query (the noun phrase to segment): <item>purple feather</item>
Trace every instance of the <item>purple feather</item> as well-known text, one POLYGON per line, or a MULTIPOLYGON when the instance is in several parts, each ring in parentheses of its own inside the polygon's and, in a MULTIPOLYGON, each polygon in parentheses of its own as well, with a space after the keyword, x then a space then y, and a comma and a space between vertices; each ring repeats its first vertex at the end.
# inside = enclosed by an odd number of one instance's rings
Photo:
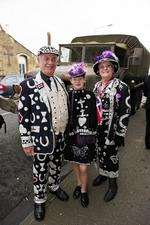
POLYGON ((79 64, 74 64, 69 71, 70 72, 68 72, 71 77, 84 76, 86 73, 85 68, 85 64, 83 63, 77 63, 79 64))

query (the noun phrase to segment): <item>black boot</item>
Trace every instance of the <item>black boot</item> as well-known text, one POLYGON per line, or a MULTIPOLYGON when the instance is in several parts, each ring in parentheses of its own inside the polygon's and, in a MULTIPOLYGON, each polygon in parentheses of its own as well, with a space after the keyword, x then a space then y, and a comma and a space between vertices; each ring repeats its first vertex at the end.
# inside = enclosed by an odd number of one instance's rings
POLYGON ((89 200, 88 193, 86 192, 82 193, 81 194, 81 204, 84 208, 88 206, 89 204, 89 200))
POLYGON ((105 195, 104 197, 104 201, 107 202, 111 201, 116 196, 118 188, 116 180, 116 178, 109 178, 109 186, 108 190, 105 195))
POLYGON ((34 214, 35 220, 40 222, 41 221, 44 219, 45 215, 45 203, 40 203, 42 204, 36 203, 34 205, 34 214))
POLYGON ((99 175, 93 180, 93 184, 91 185, 96 186, 98 186, 102 184, 103 182, 107 180, 107 177, 100 175, 99 175))

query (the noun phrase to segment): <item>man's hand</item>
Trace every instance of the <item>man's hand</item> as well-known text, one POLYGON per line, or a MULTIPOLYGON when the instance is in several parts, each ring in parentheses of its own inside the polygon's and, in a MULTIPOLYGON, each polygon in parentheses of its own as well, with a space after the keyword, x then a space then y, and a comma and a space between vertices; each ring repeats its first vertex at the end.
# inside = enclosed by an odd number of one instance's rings
POLYGON ((27 147, 23 148, 23 150, 27 156, 34 156, 34 147, 32 145, 31 147, 27 147))
POLYGON ((13 87, 14 94, 16 94, 20 95, 21 91, 21 86, 17 84, 14 84, 13 87))

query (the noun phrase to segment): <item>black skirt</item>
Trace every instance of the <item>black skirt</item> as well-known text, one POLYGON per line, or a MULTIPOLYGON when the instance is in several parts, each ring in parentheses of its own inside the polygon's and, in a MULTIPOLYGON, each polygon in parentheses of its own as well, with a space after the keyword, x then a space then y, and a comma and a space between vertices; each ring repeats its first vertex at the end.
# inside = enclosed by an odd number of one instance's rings
POLYGON ((71 162, 79 163, 80 164, 84 164, 88 165, 95 160, 96 156, 95 143, 95 139, 93 136, 91 143, 77 143, 76 138, 72 137, 68 138, 70 139, 66 144, 66 146, 64 150, 64 156, 65 160, 67 160, 71 162))

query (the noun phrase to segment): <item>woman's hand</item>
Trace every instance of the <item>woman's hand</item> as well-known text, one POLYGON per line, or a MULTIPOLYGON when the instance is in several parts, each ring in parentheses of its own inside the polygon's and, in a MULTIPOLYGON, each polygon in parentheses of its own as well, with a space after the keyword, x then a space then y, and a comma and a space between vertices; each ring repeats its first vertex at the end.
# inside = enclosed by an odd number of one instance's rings
POLYGON ((28 147, 23 148, 23 150, 27 156, 34 156, 35 152, 34 154, 34 147, 32 146, 28 147))
POLYGON ((124 148, 125 144, 124 141, 124 137, 116 135, 115 138, 114 143, 115 141, 115 145, 119 147, 123 146, 124 148))

